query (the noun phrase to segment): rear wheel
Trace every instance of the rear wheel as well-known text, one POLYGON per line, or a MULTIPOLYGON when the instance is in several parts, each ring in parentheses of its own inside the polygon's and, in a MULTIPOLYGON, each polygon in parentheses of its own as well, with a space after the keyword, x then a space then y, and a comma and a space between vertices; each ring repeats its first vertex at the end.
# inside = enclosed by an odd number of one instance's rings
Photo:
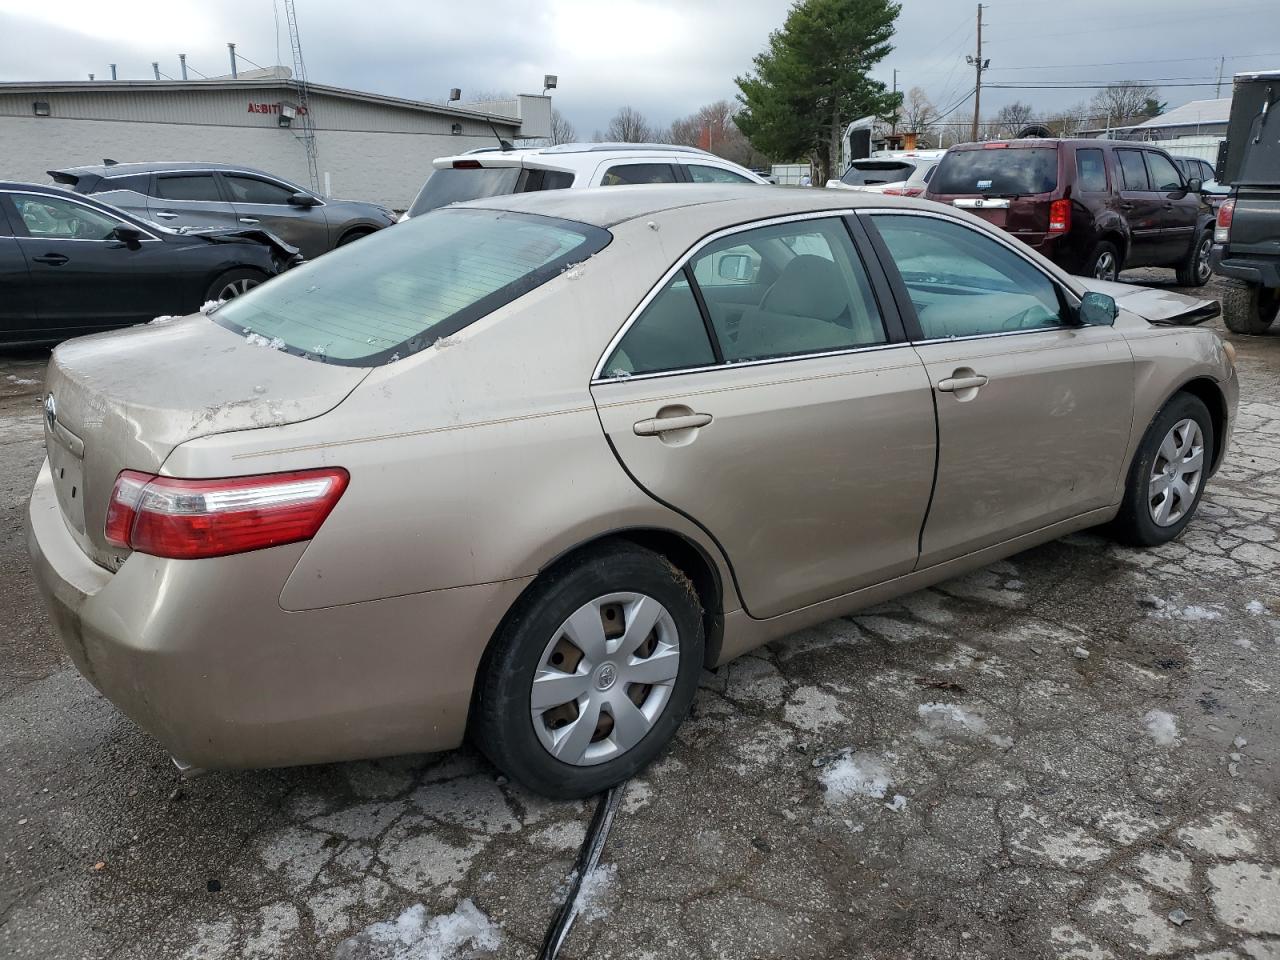
POLYGON ((704 642, 700 604, 690 582, 659 554, 624 542, 584 552, 545 576, 521 600, 498 635, 478 678, 470 733, 482 751, 508 775, 543 795, 565 798, 585 797, 629 778, 653 760, 667 744, 691 705, 702 664, 704 642))
POLYGON ((1207 283, 1212 273, 1210 258, 1213 242, 1212 231, 1206 230, 1198 236, 1183 263, 1176 268, 1177 282, 1180 286, 1200 287, 1207 283))
POLYGON ((1235 333, 1257 335, 1265 334, 1280 314, 1280 289, 1270 289, 1233 278, 1223 279, 1222 305, 1224 321, 1228 329, 1235 333))
POLYGON ((1119 539, 1136 546, 1154 546, 1175 539, 1186 527, 1198 506, 1211 463, 1214 440, 1213 423, 1207 407, 1199 398, 1180 392, 1170 400, 1153 421, 1143 438, 1131 468, 1123 504, 1114 526, 1119 539))
POLYGON ((247 268, 238 268, 226 272, 213 281, 205 295, 205 301, 214 301, 221 302, 241 295, 264 281, 266 277, 258 271, 247 268))
POLYGON ((1118 250, 1114 244, 1108 241, 1100 241, 1091 252, 1085 263, 1084 275, 1103 280, 1116 281, 1121 268, 1120 256, 1118 250))

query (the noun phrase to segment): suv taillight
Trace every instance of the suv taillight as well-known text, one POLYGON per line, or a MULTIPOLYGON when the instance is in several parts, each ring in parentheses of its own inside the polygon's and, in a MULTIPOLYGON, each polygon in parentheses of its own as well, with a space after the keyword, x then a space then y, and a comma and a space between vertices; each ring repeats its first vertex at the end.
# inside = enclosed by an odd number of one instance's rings
POLYGON ((1048 233, 1052 235, 1065 234, 1071 229, 1071 203, 1069 199, 1062 198, 1052 201, 1049 208, 1049 216, 1048 233))
POLYGON ((114 546, 172 559, 195 559, 240 553, 313 538, 347 487, 350 475, 342 468, 335 468, 207 480, 191 480, 157 476, 129 470, 120 472, 112 492, 105 525, 106 540, 114 546))
POLYGON ((1225 200, 1219 207, 1214 232, 1214 243, 1229 243, 1230 231, 1234 213, 1235 198, 1225 200))

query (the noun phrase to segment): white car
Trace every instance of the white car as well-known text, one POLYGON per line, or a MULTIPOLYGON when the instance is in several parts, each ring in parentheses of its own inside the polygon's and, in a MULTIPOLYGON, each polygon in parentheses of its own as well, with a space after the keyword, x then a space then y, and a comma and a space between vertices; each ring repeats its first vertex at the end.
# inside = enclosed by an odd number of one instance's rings
POLYGON ((745 183, 768 184, 767 180, 744 167, 697 148, 657 143, 568 143, 544 148, 516 149, 483 148, 459 155, 439 158, 433 161, 434 170, 401 220, 405 220, 452 203, 488 197, 544 190, 637 184, 706 183, 745 183))
POLYGON ((827 181, 827 188, 908 196, 924 196, 930 177, 946 150, 919 151, 855 160, 840 179, 827 181))

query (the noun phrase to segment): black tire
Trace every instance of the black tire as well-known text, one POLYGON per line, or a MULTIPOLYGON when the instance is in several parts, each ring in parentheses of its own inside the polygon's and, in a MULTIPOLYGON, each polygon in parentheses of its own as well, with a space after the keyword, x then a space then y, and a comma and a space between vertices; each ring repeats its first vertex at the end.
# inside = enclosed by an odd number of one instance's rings
POLYGON ((542 795, 558 798, 580 798, 594 794, 631 777, 651 762, 667 745, 692 703, 703 663, 704 641, 701 605, 690 581, 659 554, 629 543, 613 542, 575 555, 542 576, 517 603, 486 654, 476 684, 469 727, 470 739, 508 776, 542 795), (568 764, 552 755, 539 736, 531 710, 532 684, 545 652, 572 614, 595 599, 626 590, 658 600, 670 615, 678 637, 679 667, 664 705, 641 740, 620 755, 593 765, 568 764))
POLYGON ((357 229, 344 234, 335 246, 339 247, 347 245, 368 236, 375 231, 366 229, 357 229))
POLYGON ((1280 314, 1280 290, 1266 288, 1234 278, 1225 278, 1221 281, 1223 290, 1221 299, 1225 326, 1235 334, 1261 335, 1266 333, 1280 314))
POLYGON ((1162 409, 1150 425, 1140 444, 1129 473, 1121 509, 1113 525, 1115 536, 1131 546, 1154 546, 1171 541, 1180 535, 1196 512, 1210 471, 1215 439, 1212 419, 1206 406, 1199 398, 1187 393, 1177 393, 1162 409), (1184 509, 1180 519, 1166 526, 1158 524, 1152 516, 1151 480, 1162 443, 1174 426, 1186 419, 1192 419, 1199 425, 1203 438, 1202 469, 1190 507, 1184 509))
POLYGON ((1118 280, 1118 274, 1123 268, 1121 256, 1116 246, 1109 241, 1099 241, 1086 259, 1082 275, 1093 278, 1114 281, 1118 280), (1098 275, 1100 271, 1109 275, 1103 276, 1098 275))
POLYGON ((204 301, 220 301, 233 298, 264 282, 267 278, 262 272, 249 268, 237 268, 225 272, 216 278, 205 293, 204 301), (234 289, 234 293, 226 295, 227 291, 234 289))
POLYGON ((1208 281, 1212 274, 1209 257, 1213 242, 1212 230, 1206 230, 1197 236, 1196 241, 1191 247, 1184 261, 1176 269, 1176 278, 1179 285, 1185 287, 1201 287, 1208 281))

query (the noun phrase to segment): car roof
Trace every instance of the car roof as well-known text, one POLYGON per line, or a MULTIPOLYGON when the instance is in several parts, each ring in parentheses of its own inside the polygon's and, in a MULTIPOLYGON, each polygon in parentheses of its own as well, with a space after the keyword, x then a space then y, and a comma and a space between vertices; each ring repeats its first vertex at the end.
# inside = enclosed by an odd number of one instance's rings
MULTIPOLYGON (((938 209, 936 204, 913 199, 874 194, 749 184, 682 184, 613 186, 579 190, 555 190, 496 196, 440 209, 463 208, 500 210, 548 216, 607 228, 627 221, 668 211, 702 205, 707 207, 708 220, 732 224, 802 213, 868 207, 901 207, 915 209, 938 209)), ((708 223, 713 230, 717 223, 708 223)))
POLYGON ((276 179, 283 179, 275 175, 244 165, 202 161, 143 161, 86 165, 58 168, 59 172, 84 175, 93 174, 107 179, 146 173, 170 171, 235 171, 261 174, 276 179))
POLYGON ((437 157, 433 161, 434 169, 446 169, 459 160, 475 161, 487 166, 521 166, 540 165, 579 172, 593 170, 600 164, 615 160, 631 160, 642 161, 647 159, 679 157, 686 162, 705 161, 752 173, 749 168, 699 148, 681 145, 654 143, 603 143, 568 143, 549 146, 518 148, 505 150, 495 147, 481 147, 460 154, 437 157))

